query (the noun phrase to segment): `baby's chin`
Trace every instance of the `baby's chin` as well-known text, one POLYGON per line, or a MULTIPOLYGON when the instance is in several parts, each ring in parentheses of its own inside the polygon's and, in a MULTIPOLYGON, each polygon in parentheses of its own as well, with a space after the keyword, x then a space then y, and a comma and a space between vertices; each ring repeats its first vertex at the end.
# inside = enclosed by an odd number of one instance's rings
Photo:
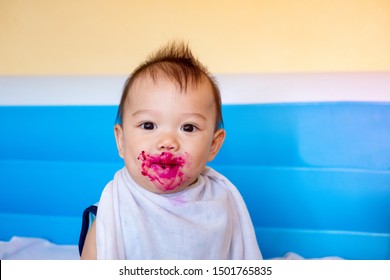
POLYGON ((159 178, 159 180, 151 181, 150 180, 149 185, 151 184, 153 189, 152 191, 156 193, 163 194, 168 194, 180 192, 186 189, 192 185, 195 180, 192 179, 184 175, 183 177, 179 177, 168 179, 163 179, 159 178))
POLYGON ((198 181, 195 177, 195 179, 188 177, 184 175, 182 178, 176 178, 168 180, 167 179, 161 180, 152 180, 148 177, 142 176, 138 176, 138 180, 135 180, 141 187, 151 192, 158 194, 170 194, 177 193, 190 188, 192 186, 198 181))

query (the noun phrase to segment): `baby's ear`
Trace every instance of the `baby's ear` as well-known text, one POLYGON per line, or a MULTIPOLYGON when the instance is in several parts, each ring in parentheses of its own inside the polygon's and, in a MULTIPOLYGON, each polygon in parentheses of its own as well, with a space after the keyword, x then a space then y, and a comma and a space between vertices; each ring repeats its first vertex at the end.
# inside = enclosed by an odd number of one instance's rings
POLYGON ((123 133, 123 129, 121 125, 117 124, 114 127, 114 131, 117 147, 119 155, 122 158, 124 158, 124 144, 123 133))
POLYGON ((219 151, 222 146, 223 143, 226 136, 226 133, 224 129, 218 129, 214 134, 214 135, 210 150, 208 161, 212 161, 215 157, 219 151))

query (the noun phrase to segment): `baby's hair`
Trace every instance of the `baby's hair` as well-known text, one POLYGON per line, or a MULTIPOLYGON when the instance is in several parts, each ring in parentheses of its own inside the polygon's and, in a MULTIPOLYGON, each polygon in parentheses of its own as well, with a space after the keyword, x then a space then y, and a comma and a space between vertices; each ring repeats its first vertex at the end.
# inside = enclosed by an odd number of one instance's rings
POLYGON ((204 81, 205 78, 210 83, 216 106, 217 117, 215 129, 223 127, 220 90, 214 76, 210 74, 206 67, 202 64, 193 55, 187 44, 180 42, 172 42, 167 45, 148 57, 146 61, 137 67, 131 74, 125 83, 120 103, 118 109, 116 120, 116 124, 122 124, 123 113, 129 90, 137 78, 149 75, 155 82, 161 74, 178 84, 181 92, 186 92, 188 85, 195 86, 204 81))

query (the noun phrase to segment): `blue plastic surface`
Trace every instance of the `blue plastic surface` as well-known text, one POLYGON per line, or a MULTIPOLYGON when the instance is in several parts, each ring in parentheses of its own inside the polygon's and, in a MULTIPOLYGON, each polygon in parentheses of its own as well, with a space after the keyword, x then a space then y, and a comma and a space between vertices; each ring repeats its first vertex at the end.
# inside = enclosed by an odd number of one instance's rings
MULTIPOLYGON (((290 251, 309 257, 337 256, 352 259, 390 259, 390 103, 291 103, 290 104, 224 105, 223 110, 227 138, 220 153, 211 165, 231 180, 239 189, 246 202, 255 226, 259 243, 265 258, 278 257, 290 251)), ((124 164, 117 154, 113 130, 117 106, 0 106, 0 240, 7 240, 14 235, 43 237, 58 243, 77 244, 81 222, 81 215, 84 208, 98 201, 101 191, 114 174, 124 164)))

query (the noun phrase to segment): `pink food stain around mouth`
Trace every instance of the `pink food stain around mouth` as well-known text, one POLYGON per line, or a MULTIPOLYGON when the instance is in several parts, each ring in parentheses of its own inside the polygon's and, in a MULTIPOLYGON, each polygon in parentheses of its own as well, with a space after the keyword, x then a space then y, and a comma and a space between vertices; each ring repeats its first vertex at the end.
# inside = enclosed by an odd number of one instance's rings
POLYGON ((182 184, 184 174, 181 170, 186 162, 186 156, 176 156, 169 152, 163 152, 160 154, 152 155, 148 154, 143 150, 137 158, 142 161, 141 170, 141 175, 148 177, 151 182, 160 190, 164 192, 174 190, 182 184))

